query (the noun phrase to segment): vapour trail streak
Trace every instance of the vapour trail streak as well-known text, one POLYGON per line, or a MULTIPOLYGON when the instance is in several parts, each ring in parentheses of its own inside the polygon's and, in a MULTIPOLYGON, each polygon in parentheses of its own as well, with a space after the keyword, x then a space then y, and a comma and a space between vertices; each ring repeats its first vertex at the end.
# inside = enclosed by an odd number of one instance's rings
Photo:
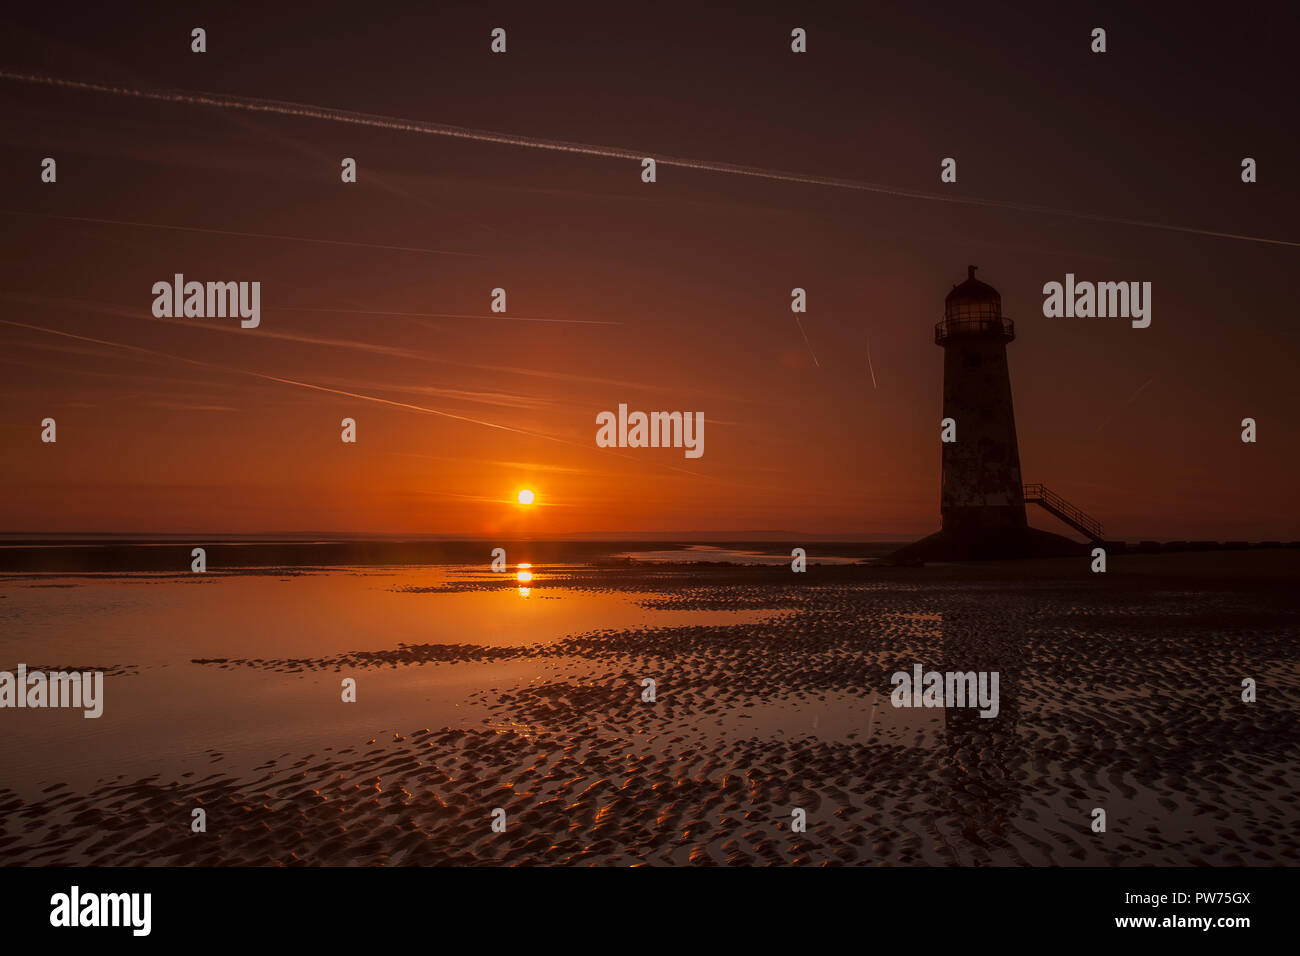
MULTIPOLYGON (((1122 405, 1121 409, 1130 405, 1138 398, 1147 387, 1155 381, 1154 377, 1149 379, 1132 394, 1122 405)), ((1106 417, 1098 427, 1097 432, 1100 434, 1105 427, 1120 413, 1118 409, 1106 417)))
POLYGON ((624 323, 614 321, 527 317, 501 314, 485 315, 429 313, 417 313, 364 309, 360 310, 282 306, 284 307, 268 307, 267 311, 278 311, 397 316, 401 317, 465 319, 572 324, 607 326, 618 326, 624 323))
POLYGON ((489 257, 473 253, 369 243, 357 241, 338 240, 296 236, 243 232, 210 228, 97 218, 42 214, 8 210, 0 210, 0 214, 14 216, 27 216, 44 219, 162 229, 239 237, 294 241, 321 244, 371 248, 383 250, 483 258, 489 257))
MULTIPOLYGON (((255 333, 250 330, 227 330, 224 326, 207 325, 175 320, 155 319, 148 315, 139 315, 126 307, 66 298, 7 293, 0 293, 0 297, 30 305, 72 308, 101 314, 141 319, 180 328, 187 328, 266 337, 312 345, 360 349, 380 354, 401 355, 410 351, 364 342, 327 339, 272 331, 265 325, 258 328, 255 333)), ((678 393, 681 389, 660 383, 655 384, 581 375, 522 367, 493 365, 461 361, 431 354, 410 353, 408 357, 431 363, 465 369, 571 383, 632 388, 639 391, 662 391, 678 393)), ((687 393, 716 400, 748 402, 731 394, 714 393, 691 387, 687 393)))
POLYGON ((31 84, 111 94, 149 100, 277 114, 531 148, 637 161, 651 155, 658 165, 724 173, 787 182, 832 187, 937 202, 1013 210, 1082 220, 1300 248, 1300 242, 1090 213, 1024 203, 941 194, 843 178, 822 176, 719 162, 657 155, 643 151, 473 129, 464 127, 259 98, 189 91, 139 89, 111 84, 0 70, 0 78, 31 84))
POLYGON ((796 322, 802 335, 810 354, 814 361, 816 367, 820 368, 820 364, 813 350, 810 342, 802 325, 800 316, 796 314, 796 322))
POLYGON ((0 319, 0 324, 8 325, 110 347, 117 348, 213 369, 245 375, 265 380, 344 396, 438 416, 469 423, 568 444, 576 444, 555 437, 435 409, 298 381, 177 355, 144 347, 111 341, 9 320, 0 319))
POLYGON ((1133 393, 1125 403, 1126 406, 1133 403, 1154 380, 1154 378, 1149 379, 1133 393))
POLYGON ((673 471, 692 476, 735 486, 771 490, 755 485, 747 485, 664 463, 636 459, 632 456, 545 434, 461 415, 437 409, 280 377, 254 371, 186 357, 144 347, 126 344, 10 320, 0 319, 1 324, 167 359, 193 365, 256 378, 281 384, 328 393, 473 424, 567 445, 673 471))

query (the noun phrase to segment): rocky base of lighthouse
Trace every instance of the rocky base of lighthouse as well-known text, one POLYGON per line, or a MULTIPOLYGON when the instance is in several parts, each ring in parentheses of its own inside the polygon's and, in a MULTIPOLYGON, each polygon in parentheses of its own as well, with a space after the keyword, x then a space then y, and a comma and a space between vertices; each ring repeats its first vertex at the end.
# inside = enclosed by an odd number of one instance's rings
POLYGON ((893 552, 885 561, 896 564, 920 564, 928 562, 953 561, 1005 560, 1089 555, 1092 546, 1057 534, 1026 527, 1022 528, 1004 528, 977 533, 959 533, 942 530, 893 552))

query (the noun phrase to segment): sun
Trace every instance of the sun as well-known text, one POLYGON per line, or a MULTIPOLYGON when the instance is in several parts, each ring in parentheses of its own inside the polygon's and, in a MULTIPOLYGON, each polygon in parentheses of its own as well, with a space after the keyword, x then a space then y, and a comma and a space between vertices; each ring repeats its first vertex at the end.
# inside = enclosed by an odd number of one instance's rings
POLYGON ((529 489, 523 489, 518 492, 517 499, 519 504, 524 505, 532 505, 535 500, 535 495, 533 491, 529 489))

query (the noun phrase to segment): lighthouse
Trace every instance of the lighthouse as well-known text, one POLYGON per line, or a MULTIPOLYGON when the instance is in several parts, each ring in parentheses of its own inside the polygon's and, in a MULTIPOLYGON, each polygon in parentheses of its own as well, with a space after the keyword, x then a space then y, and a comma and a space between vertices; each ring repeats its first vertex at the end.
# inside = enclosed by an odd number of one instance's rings
POLYGON ((943 319, 935 328, 935 343, 944 349, 943 417, 955 423, 955 441, 942 442, 941 524, 947 534, 968 537, 1024 531, 1027 523, 1006 346, 1015 339, 1014 323, 1003 317, 999 291, 975 277, 976 266, 969 266, 967 279, 947 294, 943 319))
POLYGON ((1026 500, 1039 505, 1078 532, 1095 541, 1101 538, 1101 524, 1040 484, 1023 485, 1006 346, 1016 339, 1013 321, 1003 316, 1000 292, 975 277, 976 267, 969 265, 967 278, 946 295, 943 320, 934 327, 934 343, 944 349, 941 454, 940 531, 894 552, 891 558, 896 563, 1086 555, 1088 547, 1064 536, 1029 527, 1026 517, 1026 500))

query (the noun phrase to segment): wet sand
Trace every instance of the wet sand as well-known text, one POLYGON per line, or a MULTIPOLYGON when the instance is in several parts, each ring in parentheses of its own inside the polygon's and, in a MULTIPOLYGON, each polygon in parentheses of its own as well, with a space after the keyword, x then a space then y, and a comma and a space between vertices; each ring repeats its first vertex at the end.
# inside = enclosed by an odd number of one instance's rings
POLYGON ((480 569, 334 571, 297 575, 95 578, 12 576, 0 580, 0 667, 94 661, 107 668, 105 716, 96 722, 62 712, 0 712, 0 863, 51 865, 513 865, 520 864, 865 865, 1294 865, 1300 861, 1300 695, 1297 551, 1115 556, 1105 576, 1074 560, 917 568, 837 567, 641 567, 536 566, 528 585, 480 569), (927 669, 1000 672, 1000 714, 991 720, 967 711, 892 707, 890 675, 918 663, 927 669), (358 703, 340 701, 341 678, 357 679, 358 703), (1241 702, 1242 677, 1258 681, 1258 702, 1241 702), (207 811, 207 833, 190 831, 193 809, 207 811), (807 833, 791 832, 793 808, 806 810, 807 833), (1090 829, 1094 807, 1107 810, 1106 833, 1090 829), (656 701, 642 701, 644 678, 656 681, 656 701), (494 809, 505 810, 506 831, 491 830, 494 809))

